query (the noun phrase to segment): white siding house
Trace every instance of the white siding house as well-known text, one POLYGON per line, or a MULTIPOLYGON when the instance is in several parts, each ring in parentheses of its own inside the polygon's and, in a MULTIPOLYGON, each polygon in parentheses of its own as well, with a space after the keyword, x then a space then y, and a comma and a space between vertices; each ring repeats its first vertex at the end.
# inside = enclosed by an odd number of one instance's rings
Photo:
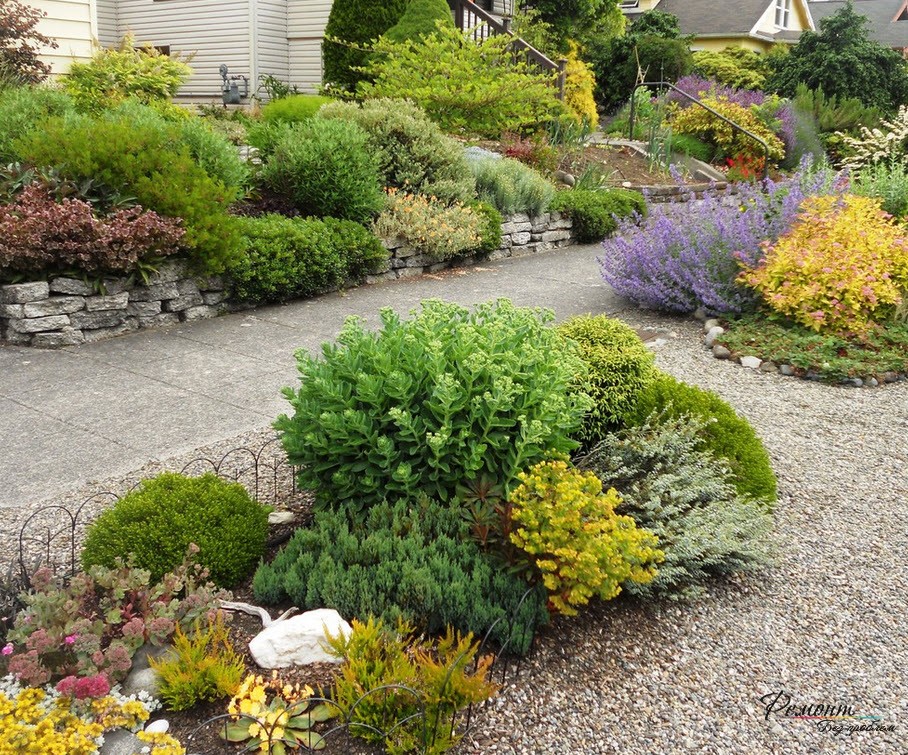
POLYGON ((289 0, 288 19, 288 28, 290 71, 290 82, 304 91, 313 92, 322 80, 322 68, 321 45, 333 0, 289 0))
POLYGON ((54 74, 64 74, 74 60, 81 61, 87 60, 91 57, 93 40, 97 35, 97 16, 94 0, 29 0, 29 5, 46 14, 36 27, 39 32, 55 40, 58 45, 57 49, 41 49, 41 58, 50 65, 54 74))

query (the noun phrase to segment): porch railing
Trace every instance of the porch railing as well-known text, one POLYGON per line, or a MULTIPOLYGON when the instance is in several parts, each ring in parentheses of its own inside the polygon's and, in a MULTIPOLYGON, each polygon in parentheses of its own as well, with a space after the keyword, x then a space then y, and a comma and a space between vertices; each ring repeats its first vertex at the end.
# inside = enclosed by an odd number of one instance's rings
POLYGON ((471 0, 451 0, 451 4, 456 26, 471 35, 476 42, 482 41, 494 35, 509 35, 512 39, 512 46, 517 53, 525 56, 528 62, 546 72, 557 73, 558 99, 563 100, 565 93, 567 59, 561 58, 556 62, 551 59, 511 31, 509 17, 498 17, 471 0))

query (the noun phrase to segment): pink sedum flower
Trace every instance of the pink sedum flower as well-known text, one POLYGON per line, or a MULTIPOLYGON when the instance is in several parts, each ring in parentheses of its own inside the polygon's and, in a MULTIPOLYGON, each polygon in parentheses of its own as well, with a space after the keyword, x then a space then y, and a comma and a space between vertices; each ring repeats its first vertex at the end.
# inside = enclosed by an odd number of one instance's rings
POLYGON ((4 656, 8 656, 12 654, 14 650, 14 647, 12 643, 8 643, 0 650, 0 654, 4 656))

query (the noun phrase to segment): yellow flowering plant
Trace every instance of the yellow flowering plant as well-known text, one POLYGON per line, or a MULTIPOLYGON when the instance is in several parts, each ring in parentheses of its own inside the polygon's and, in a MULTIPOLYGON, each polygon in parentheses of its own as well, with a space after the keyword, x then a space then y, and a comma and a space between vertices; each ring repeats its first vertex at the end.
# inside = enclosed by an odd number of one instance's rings
MULTIPOLYGON (((114 691, 104 697, 80 699, 61 693, 49 686, 45 688, 24 686, 11 676, 0 679, 0 755, 21 755, 27 753, 46 755, 97 755, 105 732, 121 728, 135 730, 148 720, 150 714, 157 706, 157 702, 147 696, 125 697, 114 691)), ((175 739, 165 734, 146 734, 140 731, 139 738, 149 743, 149 755, 185 755, 185 751, 175 739)))
POLYGON ((338 712, 325 703, 311 705, 312 689, 308 686, 284 683, 275 670, 268 681, 261 676, 249 675, 245 678, 228 706, 229 719, 220 733, 223 738, 231 742, 244 742, 249 740, 247 751, 256 748, 261 752, 271 755, 285 755, 288 748, 293 749, 304 747, 310 750, 322 750, 325 746, 325 740, 310 729, 314 724, 326 721, 336 716, 338 712))
POLYGON ((881 209, 879 200, 852 195, 807 198, 801 206, 801 212, 794 226, 774 244, 765 243, 765 255, 756 267, 745 269, 738 280, 757 290, 771 309, 814 331, 841 334, 865 334, 873 325, 894 315, 908 287, 908 232, 881 209))
POLYGON ((549 593, 550 611, 576 616, 578 606, 586 605, 593 596, 607 600, 619 595, 623 581, 647 584, 657 574, 655 565, 664 559, 664 553, 657 548, 657 537, 649 531, 637 528, 634 519, 614 513, 621 499, 614 488, 603 494, 601 481, 593 474, 580 472, 559 459, 540 462, 529 471, 519 475, 520 483, 512 492, 509 499, 513 524, 509 539, 534 562, 549 593))

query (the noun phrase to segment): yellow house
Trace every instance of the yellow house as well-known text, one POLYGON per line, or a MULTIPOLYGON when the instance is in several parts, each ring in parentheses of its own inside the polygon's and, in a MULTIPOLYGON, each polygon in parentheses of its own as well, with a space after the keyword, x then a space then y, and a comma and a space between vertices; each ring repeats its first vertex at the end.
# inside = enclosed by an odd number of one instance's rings
POLYGON ((48 48, 41 50, 41 59, 50 64, 54 74, 66 73, 73 60, 86 61, 92 56, 93 42, 98 36, 97 13, 95 0, 26 0, 27 4, 44 13, 45 17, 38 23, 37 30, 57 42, 58 47, 54 49, 48 48))
POLYGON ((631 20, 647 10, 657 10, 672 14, 678 18, 682 33, 693 37, 691 50, 721 50, 730 46, 741 47, 758 52, 766 52, 776 43, 796 44, 803 31, 816 29, 806 0, 742 0, 718 2, 707 0, 627 0, 619 5, 631 20))

